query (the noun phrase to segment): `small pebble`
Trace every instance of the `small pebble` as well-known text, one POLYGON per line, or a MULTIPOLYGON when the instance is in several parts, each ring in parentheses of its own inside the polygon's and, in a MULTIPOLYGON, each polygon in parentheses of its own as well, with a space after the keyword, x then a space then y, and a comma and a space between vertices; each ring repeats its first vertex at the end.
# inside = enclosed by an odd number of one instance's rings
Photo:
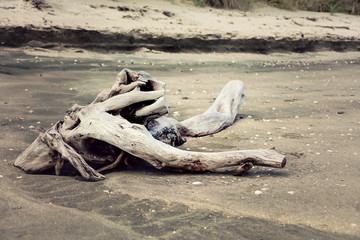
POLYGON ((263 193, 261 192, 263 191, 257 190, 253 193, 255 193, 255 195, 259 195, 263 193))
POLYGON ((287 193, 291 195, 295 194, 294 193, 294 191, 288 191, 287 193))
POLYGON ((197 181, 192 183, 194 185, 201 185, 203 183, 198 181, 197 181))

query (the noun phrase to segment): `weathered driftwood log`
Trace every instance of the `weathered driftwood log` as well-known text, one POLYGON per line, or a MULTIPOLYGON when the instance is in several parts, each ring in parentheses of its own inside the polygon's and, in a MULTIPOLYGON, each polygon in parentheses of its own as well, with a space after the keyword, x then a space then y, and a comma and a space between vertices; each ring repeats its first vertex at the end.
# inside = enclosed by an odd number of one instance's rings
POLYGON ((60 121, 48 130, 41 130, 39 137, 16 159, 14 165, 29 173, 37 173, 54 167, 56 174, 60 174, 64 163, 68 162, 77 169, 84 178, 90 180, 100 180, 105 178, 100 172, 112 169, 121 164, 129 165, 133 158, 142 159, 159 169, 164 168, 197 171, 231 172, 235 175, 240 175, 248 171, 255 165, 281 168, 285 166, 286 158, 272 149, 241 150, 224 152, 195 152, 182 150, 174 147, 185 142, 183 136, 201 136, 215 133, 233 124, 239 109, 244 100, 243 85, 242 81, 230 81, 221 92, 212 106, 204 113, 181 122, 174 119, 164 117, 168 110, 165 94, 165 84, 152 78, 148 73, 142 72, 138 73, 124 68, 118 75, 112 88, 102 91, 92 103, 86 106, 74 105, 62 121, 60 121), (88 163, 94 163, 102 165, 101 169, 95 170, 88 163))

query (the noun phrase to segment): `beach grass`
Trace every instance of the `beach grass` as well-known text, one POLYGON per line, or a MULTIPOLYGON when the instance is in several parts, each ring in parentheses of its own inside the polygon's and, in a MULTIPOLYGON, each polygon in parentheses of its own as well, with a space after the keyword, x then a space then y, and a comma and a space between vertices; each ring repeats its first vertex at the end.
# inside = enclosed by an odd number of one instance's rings
POLYGON ((354 3, 358 0, 193 0, 194 4, 200 7, 209 6, 217 8, 233 9, 248 10, 259 4, 264 4, 272 6, 283 9, 292 10, 302 10, 320 12, 326 12, 335 13, 339 12, 344 13, 351 13, 354 3))

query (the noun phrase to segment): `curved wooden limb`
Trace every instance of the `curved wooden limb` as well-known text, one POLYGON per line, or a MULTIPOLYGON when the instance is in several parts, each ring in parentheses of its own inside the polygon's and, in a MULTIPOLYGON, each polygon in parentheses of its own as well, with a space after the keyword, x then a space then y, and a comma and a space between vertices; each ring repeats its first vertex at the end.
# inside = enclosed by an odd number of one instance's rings
POLYGON ((149 118, 150 117, 154 119, 162 116, 168 113, 168 105, 166 100, 164 96, 158 98, 155 102, 142 108, 141 108, 134 113, 136 114, 134 114, 136 118, 145 117, 149 118))
POLYGON ((125 93, 131 91, 137 87, 139 86, 143 86, 145 83, 141 81, 137 82, 136 81, 136 80, 132 81, 128 78, 127 69, 123 69, 117 76, 115 81, 113 85, 110 89, 106 89, 99 93, 95 99, 92 103, 94 104, 95 103, 102 102, 120 93, 125 93))
MULTIPOLYGON (((266 166, 270 167, 281 168, 285 166, 286 162, 286 157, 272 149, 243 150, 212 153, 214 152, 195 152, 178 149, 159 141, 155 140, 143 125, 129 123, 126 119, 116 118, 107 114, 100 117, 98 113, 94 112, 82 121, 78 128, 72 131, 73 136, 80 134, 96 139, 106 142, 150 163, 157 168, 161 168, 165 167, 182 169, 194 171, 205 171, 234 166, 240 166, 245 163, 251 162, 254 165, 266 166)), ((69 141, 77 141, 74 138, 69 141)))
POLYGON ((159 90, 164 89, 165 84, 154 79, 147 73, 142 71, 138 72, 133 71, 125 68, 118 74, 116 79, 111 89, 106 89, 101 92, 96 98, 93 103, 103 102, 112 97, 121 94, 127 93, 137 89, 141 89, 143 91, 159 90))
POLYGON ((211 107, 202 114, 190 118, 181 122, 170 118, 163 117, 152 120, 151 122, 147 124, 147 128, 154 137, 159 140, 174 146, 182 145, 185 141, 181 138, 184 136, 198 137, 216 133, 233 124, 240 108, 245 99, 245 95, 243 93, 244 89, 244 85, 242 81, 229 81, 222 90, 211 107))
MULTIPOLYGON (((105 178, 104 176, 100 174, 88 165, 84 159, 69 145, 63 141, 62 137, 58 131, 59 125, 62 123, 58 122, 54 127, 50 129, 41 135, 41 140, 48 145, 49 149, 60 154, 62 159, 68 160, 79 172, 85 179, 90 180, 101 180, 105 178)), ((60 168, 58 167, 56 171, 60 173, 60 168)), ((61 166, 61 162, 59 165, 61 166)))
POLYGON ((242 81, 234 80, 227 83, 220 93, 211 107, 201 115, 198 115, 183 121, 180 123, 187 129, 186 136, 192 136, 196 137, 203 136, 215 133, 220 131, 228 126, 232 125, 241 106, 245 99, 245 95, 243 93, 244 89, 244 85, 242 81))
POLYGON ((155 91, 151 91, 147 92, 135 91, 130 92, 115 96, 114 96, 103 102, 95 104, 97 105, 97 106, 107 112, 122 109, 136 103, 153 100, 155 101, 160 98, 164 96, 165 92, 164 90, 159 90, 155 91))
POLYGON ((99 169, 97 169, 98 172, 102 172, 107 171, 113 169, 119 165, 126 160, 124 159, 128 157, 127 156, 126 152, 122 151, 121 153, 114 162, 110 164, 99 169))

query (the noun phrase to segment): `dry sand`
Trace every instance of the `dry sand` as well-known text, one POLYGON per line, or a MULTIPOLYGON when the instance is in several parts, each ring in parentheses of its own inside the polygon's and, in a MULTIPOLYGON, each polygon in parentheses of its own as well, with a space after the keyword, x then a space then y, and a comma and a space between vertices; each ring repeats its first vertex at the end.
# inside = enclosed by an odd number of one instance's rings
MULTIPOLYGON (((97 53, 81 49, 57 48, 52 50, 29 47, 0 49, 0 129, 3 136, 0 140, 0 233, 1 239, 62 239, 66 238, 89 239, 324 239, 359 239, 360 233, 359 141, 360 113, 359 82, 360 52, 273 53, 269 54, 229 53, 168 53, 145 50, 123 53, 119 52, 97 53), (46 128, 64 117, 65 112, 73 103, 88 104, 101 89, 111 86, 117 73, 125 67, 135 70, 143 70, 167 84, 167 98, 171 107, 169 116, 182 120, 206 110, 226 82, 233 79, 241 79, 245 82, 247 98, 234 125, 215 135, 189 140, 182 148, 191 150, 214 151, 275 147, 289 159, 284 169, 255 168, 243 177, 211 173, 199 174, 163 172, 144 166, 106 174, 107 180, 100 182, 83 182, 71 168, 65 177, 52 174, 28 175, 12 166, 15 159, 38 135, 34 127, 41 126, 46 128)), ((39 12, 50 18, 57 18, 55 26, 72 27, 95 18, 90 26, 102 30, 96 14, 87 20, 93 5, 102 5, 97 1, 73 1, 74 6, 70 8, 70 1, 46 1, 53 7, 39 12), (61 8, 69 12, 81 12, 70 19, 48 14, 51 9, 56 12, 61 8), (88 11, 82 12, 77 3, 88 11)), ((178 27, 179 33, 190 34, 192 29, 205 27, 201 31, 213 34, 214 29, 209 22, 199 24, 202 18, 190 17, 195 8, 182 3, 173 4, 165 1, 146 1, 152 12, 147 17, 161 15, 156 9, 166 9, 177 14, 189 14, 178 27)), ((33 16, 28 22, 43 27, 44 21, 37 22, 38 10, 30 8, 24 1, 5 1, 0 4, 0 11, 23 13, 23 19, 33 16)), ((318 19, 339 19, 350 28, 358 30, 359 17, 341 15, 317 14, 318 19)), ((284 19, 289 18, 313 23, 303 17, 305 12, 286 12, 277 10, 269 14, 284 19)), ((243 12, 202 9, 195 9, 201 13, 222 17, 243 15, 243 12)), ((333 31, 340 37, 347 38, 350 30, 339 28, 313 28, 308 31, 315 37, 318 30, 333 31)), ((265 20, 268 16, 259 10, 247 12, 245 17, 253 16, 249 22, 265 20)), ((154 26, 147 22, 149 31, 161 31, 161 26, 156 27, 155 23, 170 21, 165 15, 163 20, 154 20, 154 26)), ((255 36, 244 30, 250 37, 272 34, 259 28, 261 24, 254 27, 255 36)), ((27 22, 8 16, 8 25, 22 26, 27 22)), ((297 31, 291 24, 279 36, 289 36, 297 31)), ((122 1, 121 6, 144 6, 138 2, 122 1)), ((120 25, 124 31, 137 28, 135 19, 132 26, 120 25)), ((119 1, 104 1, 104 5, 120 5, 119 1)), ((108 7, 95 8, 107 13, 115 10, 108 7)), ((105 24, 110 28, 115 25, 115 20, 109 16, 111 24, 105 24)), ((7 18, 0 14, 1 19, 7 18)))
POLYGON ((17 46, 26 45, 47 47, 64 46, 111 49, 133 49, 141 47, 172 51, 186 50, 217 51, 258 51, 262 52, 277 51, 310 51, 322 49, 331 50, 359 50, 360 32, 360 17, 351 15, 307 12, 301 11, 291 12, 268 7, 260 7, 248 12, 195 7, 188 1, 166 1, 162 0, 134 1, 130 0, 116 1, 80 0, 76 1, 64 0, 46 0, 44 5, 40 5, 40 11, 28 2, 17 0, 3 0, 0 4, 0 41, 3 46, 17 46))
POLYGON ((339 14, 319 13, 300 11, 288 11, 267 7, 260 7, 248 12, 240 11, 222 10, 211 8, 200 8, 192 5, 187 1, 169 1, 159 0, 137 1, 130 0, 114 1, 82 0, 73 1, 65 0, 45 0, 46 5, 40 5, 42 10, 35 9, 29 2, 13 0, 3 0, 1 4, 1 26, 25 26, 30 24, 36 27, 55 27, 70 29, 83 29, 116 32, 132 32, 140 31, 146 33, 164 34, 168 36, 177 35, 218 34, 223 36, 228 35, 232 37, 252 37, 257 36, 262 38, 267 37, 281 38, 288 37, 298 37, 302 34, 306 37, 313 37, 319 39, 333 35, 350 38, 359 38, 360 28, 360 21, 358 16, 339 14))

